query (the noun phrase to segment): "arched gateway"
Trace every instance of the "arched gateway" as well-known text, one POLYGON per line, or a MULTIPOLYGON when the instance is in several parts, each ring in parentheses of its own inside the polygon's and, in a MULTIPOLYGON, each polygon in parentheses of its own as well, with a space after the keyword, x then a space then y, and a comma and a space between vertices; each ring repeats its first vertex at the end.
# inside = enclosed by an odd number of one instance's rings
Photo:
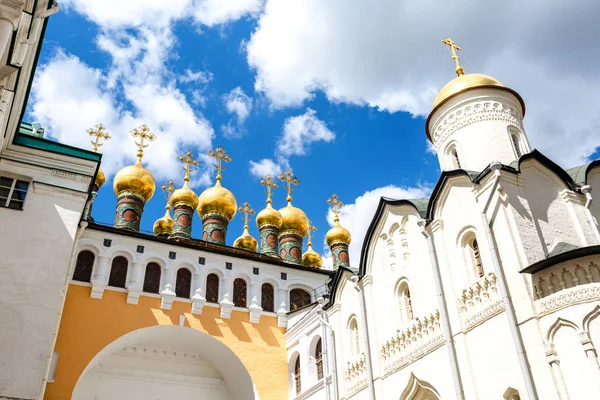
POLYGON ((96 355, 82 373, 76 385, 72 399, 77 400, 99 399, 106 400, 120 399, 137 400, 203 399, 220 400, 258 400, 250 375, 238 357, 222 342, 206 334, 194 329, 178 326, 153 326, 132 331, 112 342, 96 355))

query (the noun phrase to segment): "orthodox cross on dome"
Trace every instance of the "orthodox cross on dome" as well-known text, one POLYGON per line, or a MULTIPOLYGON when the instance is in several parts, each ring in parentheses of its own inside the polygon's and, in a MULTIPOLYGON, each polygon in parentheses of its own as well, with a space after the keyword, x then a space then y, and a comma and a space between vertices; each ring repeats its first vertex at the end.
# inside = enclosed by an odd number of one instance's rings
POLYGON ((167 183, 167 184, 161 186, 162 191, 163 190, 165 198, 169 204, 172 193, 175 191, 174 185, 174 181, 173 180, 169 180, 167 183))
POLYGON ((312 232, 318 231, 317 230, 317 228, 313 225, 311 221, 309 219, 309 228, 307 232, 308 247, 312 245, 312 232))
POLYGON ((254 210, 250 208, 250 204, 246 201, 243 205, 243 207, 239 207, 238 210, 245 215, 243 216, 244 224, 244 228, 248 230, 249 217, 250 219, 249 215, 254 215, 255 211, 254 210))
POLYGON ((450 47, 452 58, 455 62, 456 66, 456 70, 455 70, 458 76, 464 75, 464 70, 462 66, 460 65, 459 61, 459 57, 456 51, 456 50, 460 51, 461 49, 450 37, 446 39, 441 42, 450 47))
POLYGON ((149 146, 144 142, 147 141, 149 143, 153 141, 157 138, 155 134, 150 130, 147 125, 143 124, 143 125, 130 131, 130 134, 135 138, 139 138, 140 142, 135 141, 135 143, 138 147, 137 158, 140 163, 143 156, 143 149, 149 146))
POLYGON ((223 162, 227 163, 231 161, 230 157, 220 145, 214 150, 211 151, 207 154, 216 160, 216 164, 213 165, 217 171, 216 181, 220 181, 222 178, 222 171, 226 169, 223 166, 223 162))
POLYGON ((326 200, 331 206, 332 204, 334 215, 334 222, 339 222, 339 215, 340 209, 343 205, 343 203, 341 202, 336 194, 333 194, 331 199, 326 200))
POLYGON ((272 202, 271 198, 272 196, 272 192, 273 190, 278 188, 278 187, 277 183, 273 181, 273 177, 271 175, 267 174, 260 182, 261 185, 266 187, 265 193, 267 194, 267 204, 271 204, 272 202))
POLYGON ((112 139, 110 135, 106 130, 103 124, 99 124, 91 128, 86 131, 91 137, 95 137, 95 139, 90 141, 93 146, 93 152, 97 152, 99 147, 100 147, 104 144, 99 141, 103 140, 107 140, 112 139))
POLYGON ((186 183, 189 182, 190 178, 190 174, 193 170, 192 166, 196 166, 198 165, 198 161, 192 158, 193 154, 189 151, 188 151, 183 155, 178 157, 178 158, 181 162, 185 164, 185 165, 186 166, 182 167, 186 174, 185 175, 184 180, 186 183))
POLYGON ((287 191, 287 196, 286 200, 289 204, 292 200, 292 198, 291 193, 300 182, 298 178, 294 175, 293 176, 291 172, 292 171, 288 170, 283 173, 279 175, 279 179, 283 182, 284 182, 284 186, 283 186, 287 191))

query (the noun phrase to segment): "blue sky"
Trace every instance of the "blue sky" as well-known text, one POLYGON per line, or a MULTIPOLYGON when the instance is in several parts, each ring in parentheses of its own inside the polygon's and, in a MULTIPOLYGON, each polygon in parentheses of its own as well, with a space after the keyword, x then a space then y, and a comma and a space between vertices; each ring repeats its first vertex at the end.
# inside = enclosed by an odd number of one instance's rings
MULTIPOLYGON (((505 38, 491 51, 497 34, 515 15, 497 16, 492 30, 482 39, 479 24, 485 25, 476 2, 467 2, 467 10, 446 26, 434 26, 437 14, 419 25, 410 14, 420 15, 427 8, 443 17, 443 10, 428 4, 409 7, 410 2, 383 1, 367 10, 361 2, 315 1, 241 0, 225 3, 214 0, 175 0, 171 3, 132 0, 122 7, 119 1, 66 0, 62 11, 50 19, 26 118, 41 122, 53 139, 89 148, 86 129, 102 121, 114 138, 104 146, 103 168, 109 176, 94 205, 94 218, 101 223, 112 223, 116 201, 112 188, 112 175, 121 167, 133 162, 136 150, 127 132, 144 122, 159 136, 151 145, 144 160, 159 186, 172 177, 181 186, 183 174, 174 157, 188 150, 201 157, 201 166, 192 181, 198 195, 212 182, 206 151, 222 145, 233 159, 225 171, 223 183, 241 203, 247 200, 257 212, 264 207, 265 196, 257 178, 269 165, 271 171, 289 166, 302 182, 293 194, 295 206, 302 208, 318 229, 314 239, 315 249, 324 254, 323 238, 331 223, 326 200, 335 192, 347 206, 341 220, 354 234, 353 265, 357 263, 363 235, 380 195, 412 198, 427 195, 439 176, 437 156, 428 150, 423 122, 438 89, 453 76, 453 67, 439 39, 453 35, 478 70, 493 75, 524 95, 531 119, 526 126, 532 144, 567 168, 594 156, 598 140, 597 120, 585 115, 597 81, 587 63, 568 65, 571 75, 552 70, 555 55, 533 36, 536 16, 518 16, 533 26, 527 41, 505 38), (556 98, 575 91, 582 102, 572 105, 576 124, 566 118, 557 126, 553 120, 561 103, 556 98), (574 133, 583 139, 567 156, 562 150, 574 133), (557 75, 570 86, 547 88, 557 75), (478 22, 466 28, 460 18, 478 22), (529 52, 526 46, 539 46, 539 53, 529 52), (410 20, 413 26, 397 27, 410 20)), ((141 229, 150 231, 155 220, 163 215, 165 200, 159 189, 145 208, 141 229)), ((243 229, 239 212, 230 225, 227 240, 230 245, 243 229)), ((551 4, 547 18, 570 19, 557 1, 551 4)), ((273 197, 276 208, 285 206, 285 193, 280 188, 273 197)), ((195 215, 193 237, 201 237, 201 220, 195 215)), ((250 232, 257 238, 257 227, 252 223, 250 232)), ((578 42, 580 47, 591 45, 585 40, 578 42)))

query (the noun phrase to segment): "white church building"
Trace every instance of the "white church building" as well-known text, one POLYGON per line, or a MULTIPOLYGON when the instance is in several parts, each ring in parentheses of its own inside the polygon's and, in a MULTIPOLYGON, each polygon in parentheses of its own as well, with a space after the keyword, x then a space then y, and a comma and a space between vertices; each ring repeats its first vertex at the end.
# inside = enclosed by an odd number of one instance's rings
MULTIPOLYGON (((457 76, 442 88, 426 121, 425 133, 437 152, 442 173, 428 199, 381 199, 366 235, 356 271, 346 258, 350 235, 337 221, 326 237, 334 255, 334 271, 321 270, 320 257, 309 247, 301 261, 292 251, 309 231, 305 213, 290 204, 276 212, 269 201, 266 210, 280 220, 261 227, 261 246, 245 232, 233 247, 212 241, 206 230, 229 223, 225 218, 213 223, 203 214, 203 239, 161 237, 132 230, 95 224, 88 216, 99 182, 101 155, 44 139, 41 127, 22 120, 48 17, 59 9, 49 0, 0 0, 0 319, 0 399, 194 399, 435 400, 439 399, 584 400, 600 398, 600 367, 596 347, 600 345, 600 203, 594 201, 593 188, 600 188, 600 161, 565 170, 533 148, 523 127, 526 103, 517 92, 488 75, 463 73, 451 39, 444 40, 455 56, 457 76), (272 226, 280 229, 278 241, 266 243, 272 226), (274 247, 275 254, 267 255, 262 248, 274 247)), ((221 217, 226 206, 237 210, 234 196, 220 185, 220 169, 216 185, 208 190, 221 193, 203 204, 221 217)))

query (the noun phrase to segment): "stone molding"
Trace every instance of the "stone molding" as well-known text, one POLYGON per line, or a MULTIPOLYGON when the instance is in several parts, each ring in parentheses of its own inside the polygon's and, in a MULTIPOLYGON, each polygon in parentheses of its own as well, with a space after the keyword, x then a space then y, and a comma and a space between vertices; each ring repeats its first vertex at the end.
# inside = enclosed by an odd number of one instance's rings
POLYGON ((504 311, 505 307, 497 286, 497 277, 493 272, 489 272, 477 281, 467 289, 463 289, 462 294, 457 301, 460 306, 461 312, 461 320, 465 331, 469 331, 482 323, 504 311))
POLYGON ((600 284, 596 283, 578 287, 576 287, 560 291, 540 300, 536 300, 535 302, 537 310, 540 316, 543 316, 573 305, 600 300, 600 284))
POLYGON ((478 312, 464 319, 465 329, 468 331, 472 329, 486 321, 501 313, 505 310, 503 300, 500 299, 493 303, 489 306, 478 312))
POLYGON ((346 397, 350 397, 359 392, 367 387, 367 378, 366 374, 367 370, 365 353, 361 353, 355 360, 347 362, 347 366, 344 372, 345 384, 345 391, 346 397))
POLYGON ((18 22, 20 18, 22 10, 24 6, 24 1, 20 0, 2 0, 0 3, 0 20, 6 20, 10 22, 13 26, 13 30, 16 30, 18 26, 18 22))
POLYGON ((153 372, 139 372, 133 373, 128 369, 121 369, 116 367, 104 365, 102 370, 95 370, 90 372, 89 375, 94 376, 118 379, 138 381, 153 383, 164 383, 214 389, 219 389, 224 383, 221 378, 199 377, 153 372))
POLYGON ((522 132, 524 132, 521 117, 516 109, 505 102, 497 100, 484 100, 467 104, 452 110, 437 121, 431 135, 434 146, 439 151, 442 144, 446 143, 449 138, 457 131, 467 126, 481 122, 494 121, 503 121, 518 128, 522 132))

